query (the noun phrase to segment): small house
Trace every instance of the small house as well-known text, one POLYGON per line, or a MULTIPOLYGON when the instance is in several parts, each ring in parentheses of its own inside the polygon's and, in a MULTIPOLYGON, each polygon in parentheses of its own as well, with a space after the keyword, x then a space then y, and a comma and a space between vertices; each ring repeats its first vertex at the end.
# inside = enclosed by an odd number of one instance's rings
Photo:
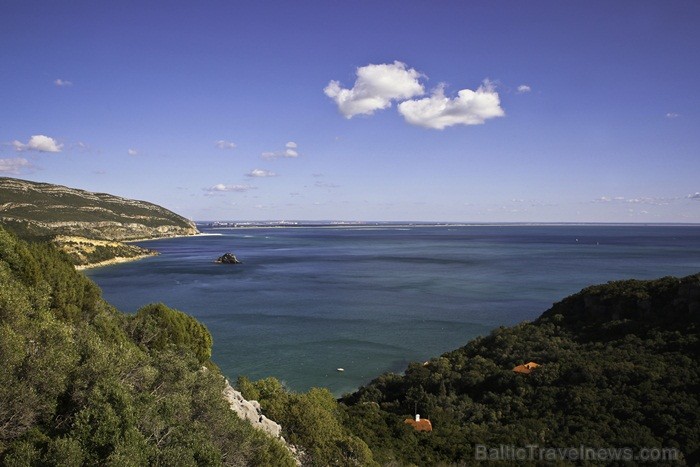
POLYGON ((405 419, 405 423, 410 425, 417 431, 421 431, 432 432, 432 425, 430 420, 426 419, 421 419, 419 414, 415 414, 415 419, 409 418, 405 419))
POLYGON ((528 363, 514 367, 513 370, 514 372, 522 374, 529 374, 536 368, 540 366, 538 363, 534 362, 528 362, 528 363))

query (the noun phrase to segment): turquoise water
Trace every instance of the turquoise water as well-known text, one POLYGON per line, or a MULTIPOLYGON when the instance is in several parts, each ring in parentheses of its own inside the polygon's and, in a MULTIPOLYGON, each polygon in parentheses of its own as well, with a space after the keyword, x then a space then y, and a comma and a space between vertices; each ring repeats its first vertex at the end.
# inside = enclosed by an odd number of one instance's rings
POLYGON ((458 347, 500 325, 535 319, 556 301, 591 284, 626 278, 654 278, 666 275, 682 276, 700 272, 700 226, 511 226, 412 227, 408 226, 262 228, 201 230, 215 235, 148 241, 140 245, 162 252, 158 257, 86 271, 102 288, 106 299, 123 311, 133 312, 145 304, 158 301, 191 314, 208 326, 214 338, 214 360, 231 380, 241 373, 255 379, 274 375, 296 391, 324 385, 340 396, 386 371, 402 371, 409 361, 422 361, 458 347), (243 262, 239 265, 214 264, 213 260, 229 250, 243 262))

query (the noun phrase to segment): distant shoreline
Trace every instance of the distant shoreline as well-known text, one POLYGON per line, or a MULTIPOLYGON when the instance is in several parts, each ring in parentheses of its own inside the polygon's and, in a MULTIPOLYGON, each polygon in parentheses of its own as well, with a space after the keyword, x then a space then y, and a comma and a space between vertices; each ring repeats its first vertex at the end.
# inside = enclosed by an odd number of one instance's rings
MULTIPOLYGON (((700 223, 586 223, 566 222, 554 223, 542 222, 481 223, 419 222, 336 222, 320 222, 300 221, 296 223, 286 222, 263 221, 259 222, 215 221, 202 221, 197 223, 198 227, 214 230, 276 228, 395 228, 399 227, 406 228, 445 227, 449 228, 460 227, 564 227, 568 226, 575 227, 599 227, 603 226, 610 227, 700 227, 700 223)), ((199 235, 213 235, 204 233, 199 235)))
POLYGON ((180 238, 184 238, 204 236, 215 236, 220 234, 202 233, 201 232, 196 234, 190 235, 178 235, 159 237, 152 237, 137 239, 123 240, 122 243, 130 243, 151 241, 169 239, 180 238))

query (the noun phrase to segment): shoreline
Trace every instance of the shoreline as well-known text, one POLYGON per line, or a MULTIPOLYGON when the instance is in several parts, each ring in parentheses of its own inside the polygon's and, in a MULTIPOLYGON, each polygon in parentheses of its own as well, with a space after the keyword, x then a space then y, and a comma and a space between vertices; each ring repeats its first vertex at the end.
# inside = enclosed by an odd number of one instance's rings
POLYGON ((151 237, 138 239, 122 240, 121 243, 127 243, 142 242, 160 240, 179 238, 183 238, 203 236, 208 236, 217 235, 219 234, 214 234, 202 233, 200 232, 196 234, 186 235, 178 235, 158 237, 151 237))
POLYGON ((88 269, 92 269, 111 265, 130 262, 137 261, 142 259, 160 255, 156 252, 151 254, 147 254, 130 257, 117 257, 107 260, 96 263, 81 265, 76 265, 74 266, 76 270, 81 271, 88 269))

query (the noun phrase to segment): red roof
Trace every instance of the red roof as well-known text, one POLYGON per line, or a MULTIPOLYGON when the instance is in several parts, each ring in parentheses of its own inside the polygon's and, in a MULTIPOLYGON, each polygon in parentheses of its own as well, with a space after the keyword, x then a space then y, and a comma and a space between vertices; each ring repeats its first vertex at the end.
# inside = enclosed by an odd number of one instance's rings
POLYGON ((405 419, 405 423, 411 425, 417 431, 432 431, 432 425, 429 419, 421 419, 417 421, 411 418, 405 419))
POLYGON ((513 370, 514 372, 523 374, 527 374, 531 373, 531 371, 540 366, 540 365, 535 362, 528 362, 528 363, 514 367, 513 370))

